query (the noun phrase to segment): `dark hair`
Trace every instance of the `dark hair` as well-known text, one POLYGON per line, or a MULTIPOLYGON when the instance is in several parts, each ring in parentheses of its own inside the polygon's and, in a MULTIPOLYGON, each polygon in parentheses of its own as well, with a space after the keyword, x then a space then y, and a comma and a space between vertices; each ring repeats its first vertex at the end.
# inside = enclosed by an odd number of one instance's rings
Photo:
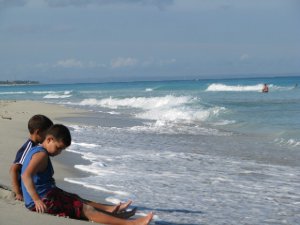
POLYGON ((53 122, 47 117, 43 115, 38 114, 33 116, 32 116, 28 122, 28 129, 31 135, 32 134, 37 130, 44 131, 45 131, 49 129, 53 124, 53 122))
POLYGON ((61 124, 53 124, 55 125, 51 126, 47 132, 47 135, 51 135, 58 141, 62 141, 66 147, 70 146, 71 142, 71 135, 69 129, 65 126, 61 124))

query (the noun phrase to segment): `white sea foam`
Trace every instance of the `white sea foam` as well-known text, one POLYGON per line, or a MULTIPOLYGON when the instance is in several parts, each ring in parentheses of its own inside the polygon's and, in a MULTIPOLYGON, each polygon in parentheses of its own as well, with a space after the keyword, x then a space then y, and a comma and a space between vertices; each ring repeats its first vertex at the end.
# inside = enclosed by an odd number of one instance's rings
POLYGON ((145 90, 146 92, 150 92, 154 90, 151 88, 146 88, 145 90))
POLYGON ((175 125, 171 123, 167 123, 166 121, 157 121, 154 123, 150 123, 144 126, 136 126, 129 128, 128 129, 129 132, 144 133, 149 133, 170 134, 181 134, 198 135, 219 136, 229 136, 233 134, 231 132, 221 131, 213 128, 209 128, 203 127, 197 125, 195 126, 179 125, 175 125))
MULTIPOLYGON (((150 127, 148 121, 142 129, 140 125, 130 130, 140 130, 163 133, 181 133, 185 132, 195 134, 199 131, 212 134, 217 132, 213 129, 206 129, 198 126, 203 122, 207 122, 211 120, 218 123, 218 116, 227 110, 223 107, 214 106, 209 108, 201 106, 199 99, 189 96, 179 96, 168 95, 161 97, 138 97, 119 99, 119 98, 91 99, 86 99, 80 102, 80 105, 98 106, 117 109, 126 108, 138 108, 139 112, 131 111, 131 115, 139 119, 147 120, 151 120, 150 127)), ((112 113, 110 114, 120 114, 118 113, 112 113)))
MULTIPOLYGON (((83 171, 95 174, 99 176, 101 176, 102 169, 100 168, 105 167, 107 166, 103 163, 99 162, 95 162, 89 165, 75 165, 74 167, 82 171, 83 171)), ((116 172, 112 172, 113 175, 116 172)))
MULTIPOLYGON (((82 158, 86 159, 91 161, 96 159, 100 157, 88 151, 100 149, 101 145, 95 144, 94 143, 78 142, 72 141, 72 144, 66 150, 66 151, 82 155, 82 158)), ((79 133, 79 134, 85 131, 83 130, 88 128, 86 126, 85 128, 77 125, 69 125, 71 132, 79 133)))
POLYGON ((157 127, 159 125, 161 126, 172 123, 177 124, 195 124, 203 122, 213 118, 218 118, 219 114, 224 112, 226 109, 223 107, 219 107, 217 106, 209 108, 203 108, 200 103, 198 98, 196 98, 189 96, 179 96, 167 95, 162 97, 137 97, 120 99, 118 98, 92 99, 86 99, 78 103, 81 105, 98 106, 117 109, 118 108, 137 108, 143 110, 131 115, 140 119, 149 120, 153 120, 157 127))
POLYGON ((210 117, 212 116, 216 116, 222 111, 226 109, 223 107, 215 107, 207 109, 198 109, 196 110, 188 107, 184 107, 166 108, 162 107, 160 108, 154 108, 142 113, 136 114, 137 119, 138 118, 147 119, 158 121, 174 122, 185 123, 191 123, 205 121, 210 117))
POLYGON ((86 143, 83 142, 81 143, 72 142, 73 147, 75 145, 81 146, 80 147, 89 148, 93 148, 102 147, 96 144, 86 143))
MULTIPOLYGON (((48 94, 43 97, 45 99, 56 99, 65 98, 69 98, 73 95, 71 95, 72 91, 60 91, 54 92, 50 91, 48 92, 43 92, 46 94, 48 94)), ((36 92, 36 94, 42 94, 44 93, 42 92, 36 92)))
POLYGON ((300 142, 293 139, 289 139, 287 142, 289 145, 298 146, 300 145, 300 142))
POLYGON ((58 94, 50 94, 46 95, 42 98, 47 99, 55 99, 64 98, 68 98, 72 96, 73 95, 60 94, 62 95, 58 94))
POLYGON ((280 145, 285 145, 293 147, 297 147, 300 146, 300 141, 294 140, 296 139, 290 139, 278 138, 274 140, 274 142, 280 145))
POLYGON ((123 196, 129 196, 129 193, 122 191, 113 191, 97 185, 93 185, 88 183, 81 180, 77 180, 72 178, 65 178, 63 179, 67 182, 81 185, 85 187, 97 190, 102 191, 106 193, 107 193, 123 196))
MULTIPOLYGON (((216 126, 220 126, 229 124, 235 121, 229 121, 219 120, 219 115, 227 111, 226 108, 217 106, 205 109, 193 107, 183 104, 178 103, 191 103, 197 100, 191 98, 189 102, 186 97, 176 103, 169 104, 160 104, 156 107, 145 109, 142 112, 133 114, 131 115, 137 118, 147 120, 141 125, 121 128, 111 127, 109 129, 114 129, 122 131, 127 129, 129 133, 130 132, 143 132, 171 134, 187 134, 198 135, 196 134, 209 135, 226 136, 232 134, 230 132, 220 131, 211 127, 207 127, 202 123, 209 124, 216 126)), ((76 132, 84 132, 85 129, 84 126, 75 126, 70 127, 76 132)), ((99 147, 97 146, 90 146, 93 147, 99 147)))
POLYGON ((54 94, 58 92, 54 91, 34 91, 31 93, 36 94, 54 94))
MULTIPOLYGON (((122 113, 115 111, 105 111, 99 110, 98 112, 100 113, 114 115, 119 115, 122 113)), ((91 111, 92 111, 92 110, 91 109, 91 111)))
POLYGON ((120 115, 120 113, 115 111, 109 111, 111 112, 107 112, 108 114, 115 115, 120 115))
MULTIPOLYGON (((83 157, 82 155, 82 158, 90 161, 93 162, 98 159, 99 160, 101 160, 101 157, 98 155, 94 154, 90 152, 87 152, 90 150, 81 149, 83 157)), ((99 163, 99 165, 103 166, 105 165, 101 163, 101 164, 99 163)), ((96 149, 93 150, 97 151, 96 149)))
POLYGON ((169 108, 165 109, 158 108, 151 110, 150 110, 136 115, 137 118, 147 119, 159 121, 184 121, 188 123, 194 121, 204 121, 208 118, 210 114, 209 110, 205 110, 197 112, 187 111, 183 109, 177 108, 169 108))
POLYGON ((242 91, 253 91, 260 92, 262 90, 263 86, 263 84, 251 85, 229 85, 218 83, 214 83, 210 85, 209 85, 206 91, 216 91, 214 92, 223 91, 235 91, 239 92, 242 91))
POLYGON ((83 155, 83 153, 81 151, 72 149, 73 148, 69 147, 66 149, 66 151, 71 152, 76 154, 83 155))
POLYGON ((112 197, 108 197, 105 199, 108 203, 109 202, 116 205, 120 203, 122 201, 120 199, 112 197))
MULTIPOLYGON (((246 160, 236 161, 237 158, 213 156, 192 151, 175 152, 172 146, 171 151, 164 151, 160 149, 130 151, 131 158, 126 161, 122 158, 104 168, 101 175, 85 178, 65 178, 66 181, 78 184, 93 189, 103 191, 112 195, 105 199, 115 204, 126 198, 132 199, 140 209, 141 214, 146 214, 150 210, 156 210, 163 222, 167 224, 177 221, 181 224, 185 222, 192 223, 196 220, 196 224, 209 224, 205 222, 214 219, 216 214, 220 216, 217 220, 217 224, 221 224, 230 220, 235 224, 239 223, 242 214, 249 215, 249 224, 264 224, 259 221, 265 221, 265 211, 274 210, 277 215, 283 211, 295 218, 299 218, 298 210, 299 205, 298 188, 297 184, 299 180, 297 169, 286 166, 277 166, 246 160), (230 212, 230 218, 223 216, 224 208, 230 212), (113 174, 109 171, 117 171, 113 174), (190 219, 192 213, 194 218, 190 219)), ((118 157, 121 151, 108 151, 103 153, 109 157, 118 157)), ((291 222, 287 224, 296 224, 291 222)))
MULTIPOLYGON (((214 84, 210 84, 205 91, 216 92, 261 92, 261 91, 263 88, 264 84, 248 85, 228 85, 220 83, 212 83, 214 84)), ((291 90, 295 88, 294 86, 290 86, 286 87, 269 84, 269 90, 270 92, 275 91, 287 91, 291 90)))
POLYGON ((216 126, 222 126, 236 123, 236 121, 232 120, 220 120, 222 121, 213 122, 212 124, 216 126))
POLYGON ((85 129, 85 127, 88 127, 83 125, 78 125, 70 124, 72 125, 68 125, 68 127, 77 132, 81 131, 85 129))
POLYGON ((15 92, 0 92, 1 95, 13 95, 17 94, 17 95, 21 94, 25 94, 27 93, 22 91, 19 91, 15 92))
POLYGON ((269 89, 272 91, 290 91, 295 89, 295 86, 282 86, 272 85, 273 84, 269 85, 269 89))
POLYGON ((119 107, 131 108, 135 108, 148 109, 162 107, 169 107, 176 106, 188 103, 190 103, 195 100, 193 97, 189 96, 182 96, 178 97, 171 95, 166 95, 168 96, 158 97, 152 97, 148 98, 144 97, 137 97, 120 99, 118 98, 111 98, 113 97, 98 100, 98 99, 93 98, 89 99, 85 99, 79 103, 79 105, 86 106, 98 106, 110 108, 115 109, 119 107))

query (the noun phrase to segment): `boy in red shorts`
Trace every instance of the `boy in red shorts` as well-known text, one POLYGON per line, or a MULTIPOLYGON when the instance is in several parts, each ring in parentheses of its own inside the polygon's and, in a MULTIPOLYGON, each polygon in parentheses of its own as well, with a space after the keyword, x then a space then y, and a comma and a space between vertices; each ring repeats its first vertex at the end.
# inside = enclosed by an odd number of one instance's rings
POLYGON ((98 208, 98 204, 87 204, 86 202, 76 195, 67 193, 56 187, 53 177, 54 172, 51 161, 49 156, 55 156, 60 154, 62 150, 63 150, 71 144, 71 136, 68 128, 63 125, 58 124, 52 126, 47 132, 46 137, 41 146, 37 146, 31 149, 25 158, 24 161, 21 174, 22 180, 22 189, 25 201, 25 205, 28 209, 42 213, 46 212, 53 215, 66 216, 76 219, 83 219, 105 224, 120 225, 145 225, 149 224, 154 214, 150 213, 147 216, 132 220, 119 218, 108 212, 104 212, 102 208, 98 208))

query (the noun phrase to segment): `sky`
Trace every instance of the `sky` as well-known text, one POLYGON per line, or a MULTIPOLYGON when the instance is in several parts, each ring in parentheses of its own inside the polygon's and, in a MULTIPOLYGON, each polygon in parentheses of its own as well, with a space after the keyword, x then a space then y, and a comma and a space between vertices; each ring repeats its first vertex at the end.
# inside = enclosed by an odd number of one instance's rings
POLYGON ((0 80, 34 80, 46 83, 63 83, 152 80, 226 78, 232 77, 291 76, 300 75, 300 0, 294 0, 0 0, 0 80))

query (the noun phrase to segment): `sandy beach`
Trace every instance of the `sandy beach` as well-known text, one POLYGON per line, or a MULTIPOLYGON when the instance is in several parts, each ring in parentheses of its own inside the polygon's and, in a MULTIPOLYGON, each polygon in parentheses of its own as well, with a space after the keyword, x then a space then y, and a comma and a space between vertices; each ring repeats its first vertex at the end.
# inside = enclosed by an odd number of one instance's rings
MULTIPOLYGON (((27 124, 29 118, 35 114, 42 114, 46 115, 53 120, 54 123, 64 123, 59 118, 79 116, 82 112, 56 105, 47 104, 31 101, 0 101, 0 144, 1 148, 0 155, 0 206, 0 225, 14 225, 25 224, 23 225, 42 224, 46 225, 55 224, 59 225, 70 224, 89 224, 89 222, 73 220, 49 215, 31 212, 25 208, 23 202, 16 201, 11 191, 11 182, 9 174, 9 169, 17 151, 28 137, 27 124)), ((53 162, 55 170, 55 178, 58 184, 63 182, 64 177, 71 176, 76 176, 73 168, 66 164, 54 159, 53 162)))

